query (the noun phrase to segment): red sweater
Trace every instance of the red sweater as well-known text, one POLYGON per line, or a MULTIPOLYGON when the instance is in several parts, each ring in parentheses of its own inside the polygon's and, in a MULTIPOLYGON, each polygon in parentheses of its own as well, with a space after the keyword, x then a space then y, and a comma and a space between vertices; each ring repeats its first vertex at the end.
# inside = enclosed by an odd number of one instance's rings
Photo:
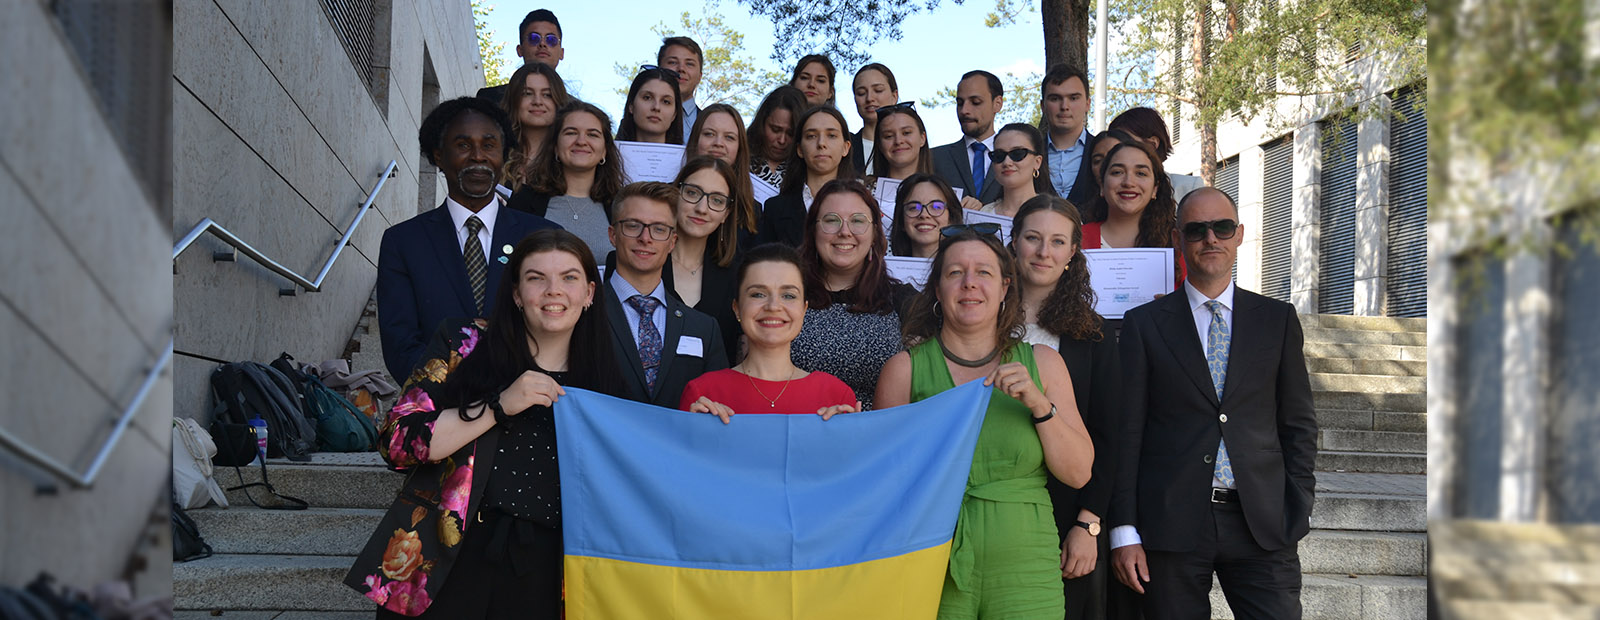
POLYGON ((701 396, 730 407, 737 413, 754 413, 815 414, 821 408, 843 404, 855 405, 857 400, 853 391, 841 380, 824 372, 816 371, 792 381, 768 381, 752 377, 732 369, 726 369, 706 373, 688 383, 683 392, 679 408, 685 410, 701 396))

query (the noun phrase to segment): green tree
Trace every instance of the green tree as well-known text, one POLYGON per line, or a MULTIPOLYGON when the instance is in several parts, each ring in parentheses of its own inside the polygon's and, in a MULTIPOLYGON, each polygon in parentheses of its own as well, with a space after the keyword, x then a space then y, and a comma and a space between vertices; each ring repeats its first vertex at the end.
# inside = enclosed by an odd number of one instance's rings
MULTIPOLYGON (((659 37, 686 36, 700 44, 704 57, 701 80, 696 93, 697 103, 703 107, 711 103, 726 103, 738 109, 746 122, 750 120, 761 99, 772 89, 787 82, 788 76, 744 52, 744 34, 727 25, 718 9, 716 0, 708 0, 697 18, 686 10, 679 16, 680 24, 674 28, 663 21, 650 29, 659 37)), ((654 57, 635 63, 614 65, 616 73, 623 78, 623 86, 615 92, 626 97, 628 87, 641 65, 657 63, 654 57)))
POLYGON ((496 85, 506 82, 509 78, 504 57, 504 43, 494 41, 495 32, 488 24, 487 18, 495 6, 484 4, 483 0, 471 0, 471 7, 475 22, 475 27, 480 57, 484 72, 486 85, 496 85))

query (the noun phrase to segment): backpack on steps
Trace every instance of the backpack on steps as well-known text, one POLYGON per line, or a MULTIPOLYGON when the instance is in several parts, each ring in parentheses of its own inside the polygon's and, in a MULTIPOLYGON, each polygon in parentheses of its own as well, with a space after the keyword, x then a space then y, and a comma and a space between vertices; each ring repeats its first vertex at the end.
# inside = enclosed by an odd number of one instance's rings
POLYGON ((306 416, 316 421, 316 444, 318 450, 332 452, 367 452, 377 450, 378 433, 374 423, 347 399, 329 387, 313 373, 301 368, 289 354, 283 353, 270 366, 286 375, 299 385, 305 404, 306 416))
POLYGON ((285 457, 293 461, 309 461, 311 452, 315 450, 316 430, 312 422, 306 418, 303 399, 297 386, 280 371, 256 362, 237 362, 220 365, 210 377, 216 404, 215 416, 234 424, 248 424, 249 420, 258 417, 266 421, 269 433, 267 457, 285 457))

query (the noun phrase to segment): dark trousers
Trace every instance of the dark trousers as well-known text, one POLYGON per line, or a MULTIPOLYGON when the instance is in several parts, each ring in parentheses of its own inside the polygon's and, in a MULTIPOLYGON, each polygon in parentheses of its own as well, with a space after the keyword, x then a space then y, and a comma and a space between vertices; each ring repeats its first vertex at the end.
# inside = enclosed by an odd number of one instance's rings
POLYGON ((1109 532, 1103 532, 1098 538, 1099 546, 1096 565, 1090 574, 1074 579, 1063 579, 1066 605, 1065 620, 1142 620, 1140 596, 1116 580, 1110 564, 1109 532))
MULTIPOLYGON (((463 620, 560 619, 562 607, 562 541, 560 531, 534 525, 499 512, 481 511, 484 523, 475 523, 464 532, 461 552, 441 589, 425 613, 416 618, 463 620), (521 575, 509 565, 506 547, 530 561, 517 560, 521 575), (506 545, 509 531, 512 539, 512 545, 506 545)), ((406 620, 410 618, 379 607, 377 615, 378 620, 406 620)))
POLYGON ((1296 544, 1272 552, 1262 549, 1250 534, 1238 503, 1212 503, 1207 514, 1198 516, 1208 521, 1195 550, 1187 552, 1169 552, 1146 550, 1151 582, 1145 585, 1144 613, 1151 620, 1204 620, 1210 617, 1209 595, 1214 572, 1235 618, 1242 620, 1295 620, 1301 617, 1301 569, 1296 544))

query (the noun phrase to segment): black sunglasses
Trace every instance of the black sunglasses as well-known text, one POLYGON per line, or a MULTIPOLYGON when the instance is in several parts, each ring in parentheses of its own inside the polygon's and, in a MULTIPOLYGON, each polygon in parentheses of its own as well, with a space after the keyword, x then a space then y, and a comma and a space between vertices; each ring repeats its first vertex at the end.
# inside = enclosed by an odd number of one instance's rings
POLYGON ((1027 157, 1031 155, 1039 154, 1027 148, 1018 148, 1007 151, 996 150, 988 153, 989 157, 995 165, 1000 163, 1009 156, 1013 162, 1020 162, 1027 157))
POLYGON ((897 111, 901 110, 910 111, 915 111, 915 101, 905 101, 894 104, 877 108, 875 111, 880 114, 887 111, 897 111))
POLYGON ((953 237, 969 230, 981 235, 997 235, 1001 228, 1000 223, 990 222, 981 222, 972 224, 961 224, 946 226, 941 229, 941 235, 945 237, 953 237))
POLYGON ((669 76, 676 82, 679 78, 679 73, 672 69, 655 65, 642 65, 639 69, 641 73, 648 71, 659 71, 669 76))
POLYGON ((555 34, 547 34, 541 35, 535 31, 528 34, 528 41, 530 45, 538 45, 542 42, 549 47, 557 47, 560 43, 560 38, 555 34))
POLYGON ((1182 231, 1186 240, 1190 242, 1198 242, 1206 240, 1208 230, 1215 234, 1216 238, 1220 240, 1231 239, 1236 233, 1239 226, 1238 222, 1230 219, 1211 221, 1191 222, 1182 226, 1182 231))

